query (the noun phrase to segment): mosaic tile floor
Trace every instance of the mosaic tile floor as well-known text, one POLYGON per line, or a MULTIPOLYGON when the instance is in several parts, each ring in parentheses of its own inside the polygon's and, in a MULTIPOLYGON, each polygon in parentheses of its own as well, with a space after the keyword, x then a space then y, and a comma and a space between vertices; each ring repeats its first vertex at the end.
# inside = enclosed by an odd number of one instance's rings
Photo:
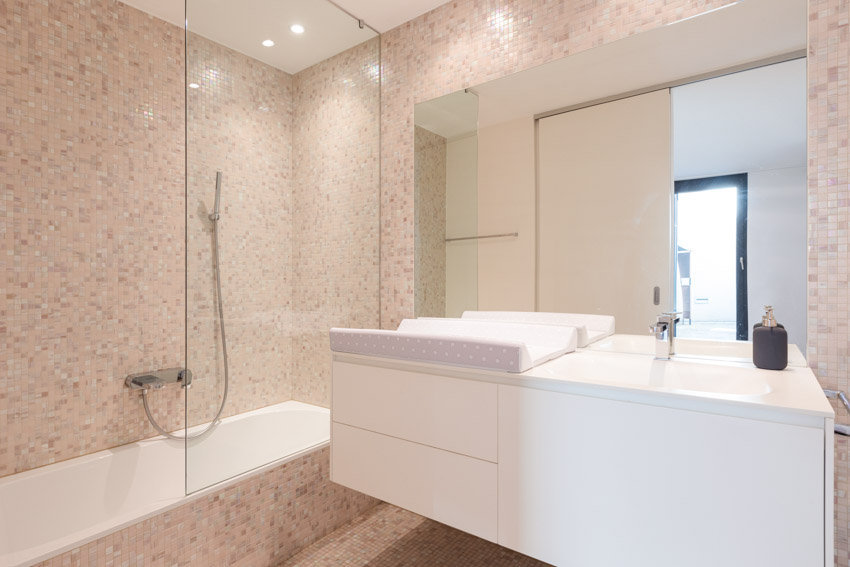
POLYGON ((548 567, 546 564, 404 510, 382 503, 284 562, 280 567, 440 567, 548 567))

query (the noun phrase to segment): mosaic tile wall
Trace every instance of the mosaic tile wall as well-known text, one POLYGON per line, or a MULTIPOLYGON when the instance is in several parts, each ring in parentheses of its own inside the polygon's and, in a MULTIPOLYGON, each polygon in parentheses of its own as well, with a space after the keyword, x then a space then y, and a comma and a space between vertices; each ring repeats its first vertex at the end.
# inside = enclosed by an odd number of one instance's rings
POLYGON ((414 141, 415 152, 414 161, 414 205, 415 265, 415 298, 416 316, 442 317, 446 316, 446 189, 447 167, 447 139, 418 126, 414 126, 414 141))
MULTIPOLYGON (((528 68, 617 39, 728 4, 732 0, 637 0, 629 2, 536 2, 529 0, 456 0, 382 35, 384 82, 382 86, 382 218, 381 249, 382 284, 381 327, 394 328, 399 320, 414 313, 414 104, 528 68)), ((808 359, 823 386, 849 390, 850 348, 848 344, 848 218, 850 211, 848 187, 848 131, 850 120, 848 81, 850 66, 850 2, 846 0, 809 0, 809 342, 808 359)), ((850 451, 846 439, 836 439, 836 565, 849 566, 848 537, 850 530, 850 451)), ((846 411, 837 407, 837 421, 850 424, 846 411)))
POLYGON ((220 406, 224 376, 213 258, 212 223, 208 218, 214 203, 216 170, 222 171, 220 218, 218 222, 222 288, 229 363, 230 387, 224 417, 291 399, 293 252, 292 140, 293 108, 293 76, 191 33, 188 39, 188 81, 199 86, 188 90, 188 257, 188 366, 194 373, 193 387, 187 392, 190 423, 203 423, 212 419, 220 406))
MULTIPOLYGON (((8 150, 0 153, 0 246, 11 253, 0 255, 0 477, 153 436, 139 397, 122 385, 127 373, 184 365, 184 297, 185 279, 183 30, 113 0, 11 1, 0 4, 3 73, 0 108, 8 150)), ((379 141, 378 39, 359 46, 293 77, 193 34, 189 41, 189 80, 200 88, 189 90, 188 170, 189 362, 196 378, 188 399, 191 424, 208 421, 220 404, 224 372, 217 319, 209 212, 214 198, 215 170, 223 170, 220 231, 223 291, 232 382, 225 416, 293 398, 329 406, 328 328, 333 325, 378 327, 379 141), (294 184, 294 158, 301 166, 298 185, 294 184), (303 150, 293 156, 293 141, 297 138, 303 150)), ((177 430, 184 421, 182 391, 159 391, 151 395, 154 413, 163 427, 177 430)))
MULTIPOLYGON (((850 193, 848 189, 848 155, 850 151, 850 90, 847 85, 850 74, 850 3, 846 0, 809 0, 808 103, 809 250, 808 301, 808 360, 823 386, 847 391, 850 387, 848 372, 850 360, 848 292, 848 220, 850 216, 850 193)), ((850 529, 850 449, 846 439, 836 435, 835 458, 835 565, 849 566, 848 533, 850 529)), ((850 423, 847 412, 836 404, 836 423, 850 423)))
POLYGON ((294 190, 293 200, 294 214, 293 267, 294 271, 293 368, 293 399, 326 407, 330 405, 330 351, 328 330, 332 327, 378 328, 379 322, 379 255, 380 129, 379 39, 375 38, 296 74, 294 78, 295 109, 293 146, 294 190))
MULTIPOLYGON (((0 476, 152 436, 138 396, 129 396, 122 382, 126 374, 146 369, 179 365, 183 358, 184 190, 182 31, 112 0, 4 0, 0 5, 0 119, 3 125, 3 149, 0 153, 0 339, 0 476)), ((158 397, 157 408, 180 422, 183 407, 182 392, 171 392, 158 397)))
POLYGON ((269 567, 279 564, 295 553, 376 505, 375 499, 329 482, 329 448, 324 448, 249 478, 229 487, 65 553, 39 564, 35 567, 105 567, 113 565, 127 567, 192 565, 208 567, 240 566, 269 567))

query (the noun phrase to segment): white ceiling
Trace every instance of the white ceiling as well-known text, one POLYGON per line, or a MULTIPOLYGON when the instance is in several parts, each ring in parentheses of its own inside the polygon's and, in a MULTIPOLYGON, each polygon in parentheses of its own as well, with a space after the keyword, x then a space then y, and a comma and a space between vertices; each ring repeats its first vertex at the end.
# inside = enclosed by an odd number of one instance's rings
POLYGON ((450 0, 334 0, 335 3, 345 10, 363 20, 378 31, 383 33, 436 8, 448 2, 450 0))
MULTIPOLYGON (((187 0, 186 14, 190 31, 291 74, 313 65, 375 36, 375 32, 367 27, 362 29, 358 26, 357 17, 379 31, 386 31, 442 4, 446 0, 348 0, 338 1, 340 8, 327 0, 187 0), (306 31, 300 35, 293 34, 289 28, 294 22, 303 25, 306 31), (262 40, 271 39, 276 43, 273 47, 262 47, 262 40)), ((184 26, 184 8, 181 0, 122 0, 127 4, 179 26, 184 26)))
POLYGON ((673 115, 674 175, 677 180, 725 174, 806 166, 806 63, 804 58, 687 85, 672 89, 673 115))
POLYGON ((458 139, 476 132, 478 125, 478 98, 475 93, 464 91, 459 91, 433 100, 415 105, 414 120, 415 124, 443 137, 450 141, 458 139))

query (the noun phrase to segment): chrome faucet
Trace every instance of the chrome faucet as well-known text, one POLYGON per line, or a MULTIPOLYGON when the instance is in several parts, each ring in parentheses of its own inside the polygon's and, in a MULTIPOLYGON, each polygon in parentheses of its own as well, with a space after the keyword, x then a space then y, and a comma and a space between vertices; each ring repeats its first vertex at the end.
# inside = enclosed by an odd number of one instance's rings
POLYGON ((655 358, 658 360, 669 360, 675 353, 675 347, 674 343, 675 337, 675 326, 678 321, 681 313, 671 312, 666 312, 657 316, 657 320, 655 325, 649 327, 649 332, 655 334, 656 342, 655 340, 656 351, 655 358))

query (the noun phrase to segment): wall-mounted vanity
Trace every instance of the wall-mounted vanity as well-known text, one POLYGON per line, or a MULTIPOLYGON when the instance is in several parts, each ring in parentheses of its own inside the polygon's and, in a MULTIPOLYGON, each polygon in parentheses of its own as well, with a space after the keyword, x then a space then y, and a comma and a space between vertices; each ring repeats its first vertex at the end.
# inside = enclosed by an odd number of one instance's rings
POLYGON ((752 566, 833 565, 833 412, 806 360, 806 189, 805 60, 807 7, 805 0, 745 0, 705 14, 586 51, 416 106, 416 317, 458 317, 465 310, 584 313, 616 316, 617 333, 520 373, 472 369, 383 354, 339 350, 333 354, 332 480, 555 565, 752 566), (749 331, 764 303, 774 304, 792 342, 789 367, 779 373, 754 368, 749 331), (663 311, 683 311, 678 354, 670 361, 658 361, 647 327, 663 311))
POLYGON ((331 480, 557 566, 637 565, 726 567, 832 565, 833 412, 809 367, 791 366, 781 372, 754 369, 751 364, 688 356, 660 362, 651 355, 580 349, 519 374, 338 352, 333 354, 332 446, 331 480))

